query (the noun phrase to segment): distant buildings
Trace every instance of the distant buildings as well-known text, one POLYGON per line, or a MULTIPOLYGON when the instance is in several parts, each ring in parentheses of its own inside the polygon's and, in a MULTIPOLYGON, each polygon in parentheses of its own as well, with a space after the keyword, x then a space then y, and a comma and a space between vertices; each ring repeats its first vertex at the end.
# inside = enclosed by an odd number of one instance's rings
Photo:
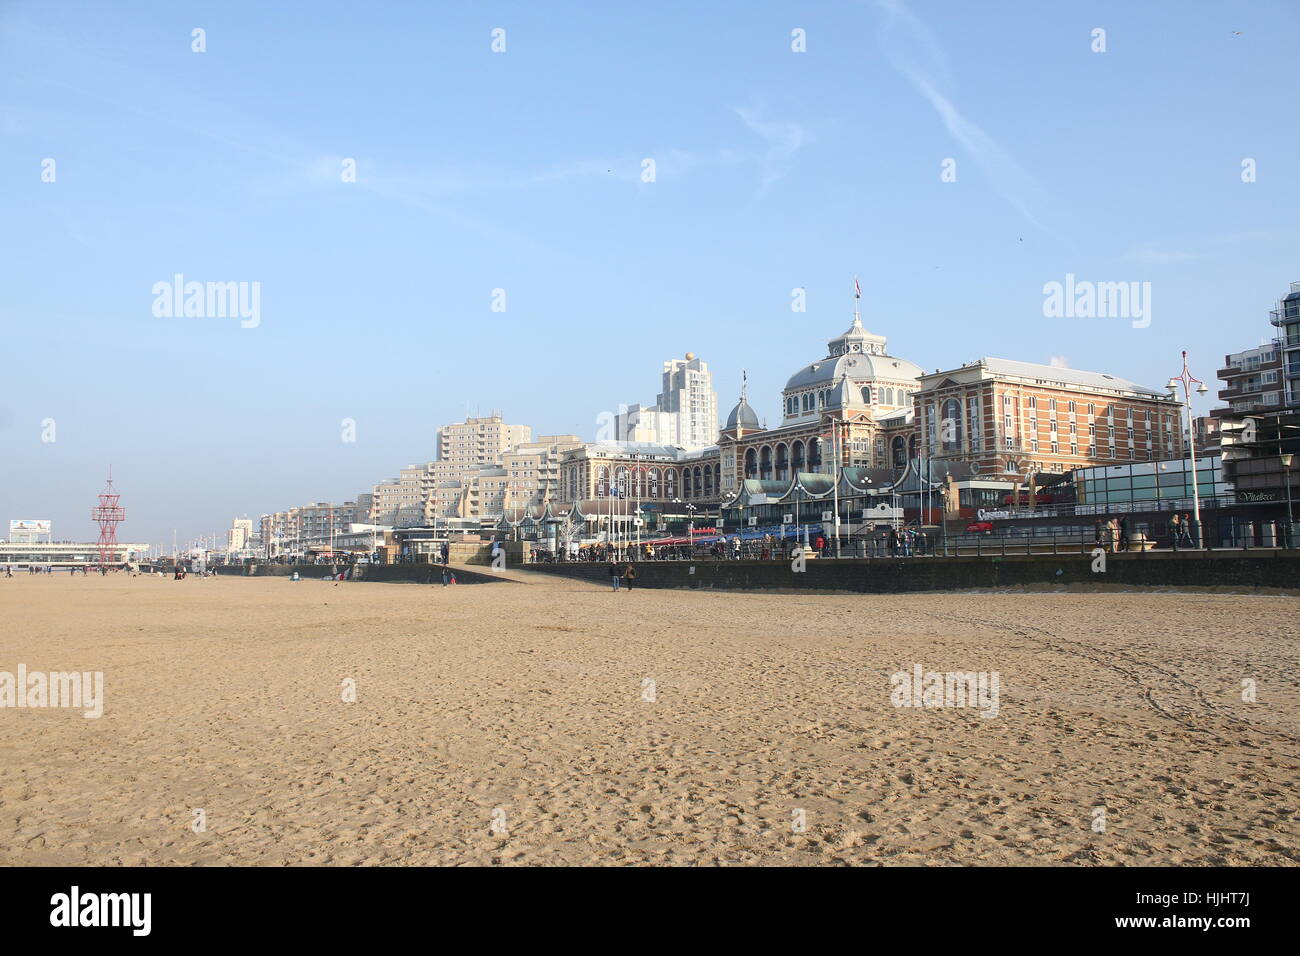
POLYGON ((227 533, 227 550, 233 552, 245 550, 253 536, 253 524, 252 519, 234 518, 231 527, 227 533))
POLYGON ((1300 282, 1295 282, 1269 313, 1270 323, 1277 331, 1271 341, 1242 352, 1227 354, 1217 377, 1225 384, 1218 394, 1228 405, 1210 412, 1220 427, 1219 436, 1225 477, 1234 483, 1239 503, 1254 505, 1261 513, 1292 519, 1295 515, 1294 497, 1300 489, 1300 360, 1300 282))
POLYGON ((633 405, 622 406, 615 420, 614 440, 680 446, 686 449, 702 448, 714 443, 717 438, 718 408, 717 396, 707 364, 688 351, 684 359, 671 359, 663 363, 662 389, 654 406, 633 405))
MULTIPOLYGON (((457 526, 508 527, 597 514, 638 527, 663 527, 665 522, 744 515, 746 521, 822 521, 838 497, 852 502, 843 520, 867 523, 883 504, 932 524, 936 509, 954 520, 1025 497, 1033 509, 1031 490, 1066 485, 1065 475, 1123 467, 1145 483, 1148 462, 1167 478, 1188 449, 1181 404, 1173 394, 1113 375, 992 357, 929 373, 912 361, 890 354, 885 336, 867 331, 856 311, 849 329, 827 341, 825 355, 797 368, 781 392, 779 425, 766 428, 742 384, 739 399, 719 428, 716 394, 708 366, 692 353, 663 362, 662 387, 655 405, 622 407, 611 430, 590 443, 573 434, 533 437, 530 426, 508 424, 498 412, 439 427, 436 460, 408 467, 344 505, 317 503, 263 518, 262 541, 312 545, 354 523, 385 527, 457 526)), ((1265 486, 1286 484, 1280 451, 1300 440, 1300 282, 1269 316, 1279 335, 1270 343, 1227 357, 1220 374, 1228 407, 1191 425, 1198 450, 1212 451, 1224 430, 1224 487, 1245 480, 1258 502, 1265 486), (1256 433, 1237 434, 1244 418, 1274 411, 1273 422, 1256 433), (1262 458, 1270 442, 1274 462, 1230 465, 1231 459, 1262 458)))

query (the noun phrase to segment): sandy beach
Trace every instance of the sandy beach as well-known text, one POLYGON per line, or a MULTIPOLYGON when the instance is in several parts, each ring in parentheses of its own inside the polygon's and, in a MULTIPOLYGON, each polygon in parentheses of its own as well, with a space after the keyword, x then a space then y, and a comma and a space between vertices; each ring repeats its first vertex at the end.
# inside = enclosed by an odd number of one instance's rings
POLYGON ((1300 600, 1293 596, 1195 593, 966 593, 887 596, 650 591, 623 593, 572 580, 516 573, 516 582, 451 587, 245 578, 20 577, 0 580, 0 671, 103 671, 104 715, 90 720, 74 708, 0 708, 0 862, 7 865, 436 864, 558 865, 1097 864, 1294 865, 1300 858, 1295 812, 1300 751, 1300 600), (895 707, 890 675, 922 670, 998 673, 1001 690, 995 717, 972 707, 895 707), (1254 681, 1255 701, 1243 701, 1243 681, 1254 681))

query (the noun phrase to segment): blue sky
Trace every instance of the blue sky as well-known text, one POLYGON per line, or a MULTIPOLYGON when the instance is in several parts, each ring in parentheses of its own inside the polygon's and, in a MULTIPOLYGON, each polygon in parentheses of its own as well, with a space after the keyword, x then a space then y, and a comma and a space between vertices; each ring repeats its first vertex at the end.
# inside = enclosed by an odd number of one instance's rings
POLYGON ((710 363, 725 415, 747 368, 752 403, 774 421, 784 380, 851 321, 853 275, 862 279, 864 324, 889 338, 891 351, 932 370, 991 355, 1101 370, 1157 386, 1179 369, 1181 348, 1210 383, 1224 353, 1254 346, 1270 333, 1266 309, 1300 274, 1300 131, 1295 61, 1300 9, 1294 2, 1043 2, 379 3, 115 3, 0 3, 0 321, 6 348, 0 400, 0 518, 54 518, 56 537, 94 538, 89 513, 110 460, 128 515, 122 539, 166 543, 227 528, 231 517, 344 498, 433 455, 436 426, 494 408, 540 432, 595 433, 597 416, 621 402, 653 402, 662 360, 692 350, 710 363), (1042 286, 1072 273, 1083 280, 1151 282, 1150 327, 1120 319, 1044 318, 1042 286), (260 282, 260 325, 243 329, 235 318, 156 318, 152 286, 180 272, 187 280, 260 282), (807 288, 807 312, 790 311, 793 288, 807 288), (1257 182, 1241 182, 1242 159, 1257 161, 1257 182), (506 53, 491 52, 491 30, 505 29, 506 53), (206 52, 191 52, 193 28, 206 30, 206 52), (342 419, 356 420, 356 442, 341 441, 342 419), (340 181, 345 158, 356 160, 357 182, 340 181), (806 53, 791 51, 793 29, 806 31, 806 53), (944 159, 956 160, 956 182, 940 181, 944 159), (640 181, 644 158, 656 160, 655 182, 640 181), (490 310, 496 288, 506 289, 506 312, 490 310), (1092 52, 1094 28, 1105 29, 1106 52, 1092 52), (41 181, 43 159, 55 159, 55 182, 41 181), (44 419, 54 419, 56 441, 42 441, 44 419))

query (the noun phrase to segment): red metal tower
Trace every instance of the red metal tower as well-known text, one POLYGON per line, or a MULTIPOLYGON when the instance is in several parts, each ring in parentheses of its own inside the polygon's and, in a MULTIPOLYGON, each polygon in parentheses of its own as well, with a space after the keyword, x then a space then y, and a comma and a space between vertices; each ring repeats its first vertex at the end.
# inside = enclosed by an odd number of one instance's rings
POLYGON ((118 505, 119 495, 113 488, 110 465, 107 485, 98 497, 100 505, 92 509, 92 518, 101 526, 98 541, 99 567, 105 567, 116 554, 117 539, 116 534, 117 526, 125 517, 125 510, 118 505))

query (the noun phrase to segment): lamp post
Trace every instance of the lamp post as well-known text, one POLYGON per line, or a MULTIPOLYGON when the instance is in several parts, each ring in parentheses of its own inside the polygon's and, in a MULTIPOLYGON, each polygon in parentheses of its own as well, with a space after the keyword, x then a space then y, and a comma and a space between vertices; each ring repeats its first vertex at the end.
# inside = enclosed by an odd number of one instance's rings
POLYGON ((1281 455, 1280 458, 1283 470, 1285 490, 1287 501, 1288 524, 1286 540, 1290 541, 1293 523, 1293 517, 1289 474, 1294 458, 1293 454, 1287 453, 1281 455))
POLYGON ((1196 393, 1203 395, 1209 391, 1204 382, 1192 376, 1188 368, 1186 350, 1182 350, 1183 366, 1181 375, 1171 378, 1168 383, 1168 387, 1175 398, 1177 397, 1177 385, 1182 382, 1184 394, 1184 404, 1187 410, 1187 430, 1194 502, 1194 524, 1195 536, 1194 543, 1197 548, 1203 548, 1199 488, 1196 469, 1195 438, 1191 406, 1191 384, 1197 383, 1196 393))

